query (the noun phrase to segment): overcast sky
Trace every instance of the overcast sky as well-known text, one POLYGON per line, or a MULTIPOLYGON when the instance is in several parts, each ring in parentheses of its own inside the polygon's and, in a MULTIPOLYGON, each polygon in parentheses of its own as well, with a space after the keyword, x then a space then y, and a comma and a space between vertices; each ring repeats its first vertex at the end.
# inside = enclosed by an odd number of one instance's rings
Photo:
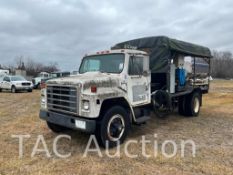
POLYGON ((82 56, 89 52, 108 49, 116 43, 130 39, 148 36, 165 35, 170 37, 200 44, 212 48, 210 49, 227 50, 233 52, 233 0, 195 0, 191 1, 185 0, 101 0, 92 1, 86 0, 0 0, 0 64, 6 64, 13 63, 15 57, 20 56, 30 57, 40 62, 57 62, 62 70, 77 70, 82 56))

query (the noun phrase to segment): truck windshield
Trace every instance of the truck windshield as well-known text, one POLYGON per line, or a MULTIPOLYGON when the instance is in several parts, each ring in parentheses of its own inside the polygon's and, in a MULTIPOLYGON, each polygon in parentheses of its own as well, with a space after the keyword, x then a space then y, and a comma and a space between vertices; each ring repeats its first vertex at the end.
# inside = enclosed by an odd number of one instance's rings
POLYGON ((58 76, 58 74, 54 73, 53 72, 50 76, 52 77, 50 78, 57 78, 58 76))
POLYGON ((121 73, 124 67, 124 54, 107 54, 105 55, 97 55, 84 57, 79 70, 79 73, 94 72, 96 71, 110 73, 121 73))

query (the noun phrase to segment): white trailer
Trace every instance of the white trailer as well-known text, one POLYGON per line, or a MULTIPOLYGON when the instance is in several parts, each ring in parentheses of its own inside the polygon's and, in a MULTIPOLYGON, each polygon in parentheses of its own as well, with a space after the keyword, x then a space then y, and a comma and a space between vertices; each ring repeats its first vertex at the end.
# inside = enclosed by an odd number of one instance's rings
POLYGON ((3 69, 0 69, 0 74, 9 74, 9 70, 4 69, 6 70, 3 69))

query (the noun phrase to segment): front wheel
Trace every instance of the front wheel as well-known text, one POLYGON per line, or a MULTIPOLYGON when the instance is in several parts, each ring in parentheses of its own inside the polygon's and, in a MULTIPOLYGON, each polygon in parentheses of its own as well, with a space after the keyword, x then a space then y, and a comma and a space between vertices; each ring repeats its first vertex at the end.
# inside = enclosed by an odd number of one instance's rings
POLYGON ((16 93, 16 89, 15 86, 12 86, 11 88, 11 92, 14 93, 16 93))
POLYGON ((130 127, 130 120, 129 116, 124 108, 120 106, 115 106, 106 111, 102 119, 97 125, 96 135, 98 141, 101 146, 106 147, 108 146, 110 148, 118 145, 119 144, 123 143, 128 134, 130 127))

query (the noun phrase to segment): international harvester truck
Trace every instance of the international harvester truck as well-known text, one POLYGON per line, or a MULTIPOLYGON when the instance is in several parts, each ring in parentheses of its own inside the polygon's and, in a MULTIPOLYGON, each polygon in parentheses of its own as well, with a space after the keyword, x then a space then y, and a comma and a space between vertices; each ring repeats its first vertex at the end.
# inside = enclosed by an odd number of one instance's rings
POLYGON ((184 116, 194 117, 198 116, 202 102, 202 95, 208 93, 209 85, 209 71, 200 73, 196 71, 196 62, 201 59, 209 66, 211 55, 210 50, 206 47, 177 40, 162 36, 157 37, 150 37, 137 39, 124 42, 115 45, 109 50, 86 55, 82 60, 79 70, 79 74, 76 76, 54 79, 47 81, 46 88, 42 89, 40 118, 46 121, 49 128, 55 132, 61 132, 68 128, 95 134, 100 144, 105 147, 107 143, 111 147, 123 142, 127 136, 131 125, 135 124, 138 125, 143 124, 152 117, 151 110, 159 117, 164 117, 169 113, 177 109, 179 113, 184 116), (192 63, 192 69, 188 71, 185 67, 185 61, 192 63))

